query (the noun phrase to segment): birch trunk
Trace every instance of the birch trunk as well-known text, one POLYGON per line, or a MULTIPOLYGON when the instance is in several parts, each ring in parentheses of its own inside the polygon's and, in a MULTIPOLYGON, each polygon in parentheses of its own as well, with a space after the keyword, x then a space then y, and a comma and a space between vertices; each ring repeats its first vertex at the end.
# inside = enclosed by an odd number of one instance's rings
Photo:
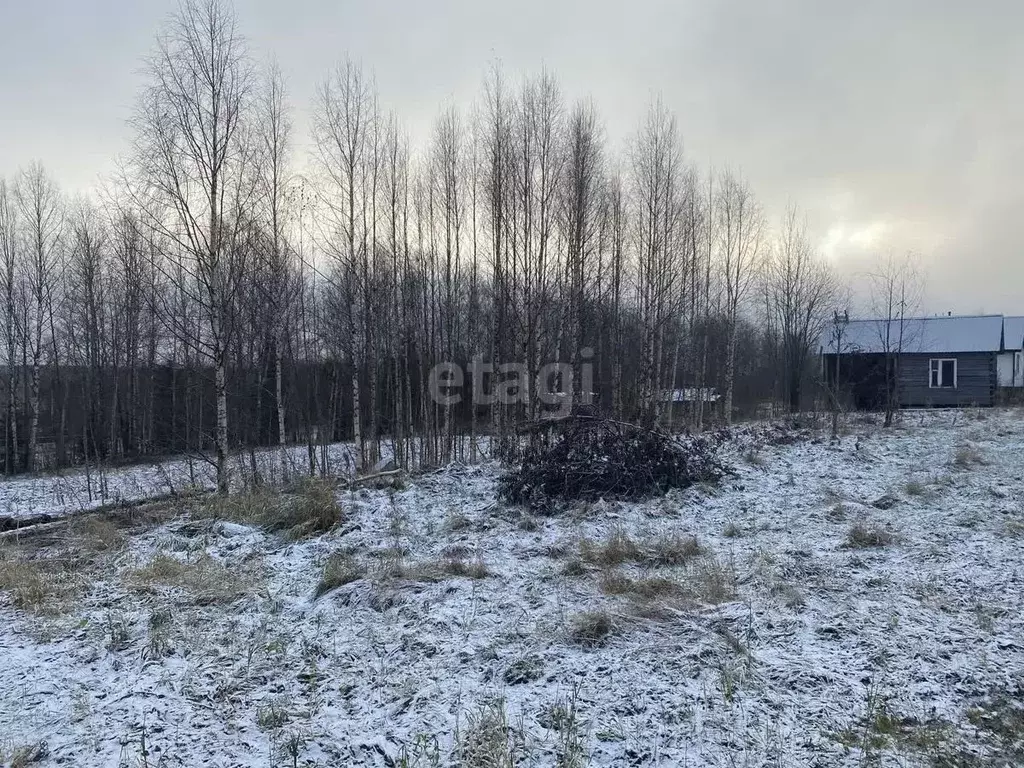
POLYGON ((217 492, 222 495, 227 495, 229 491, 228 472, 228 425, 226 365, 223 352, 219 352, 217 356, 215 382, 216 409, 217 413, 215 446, 216 456, 217 492))
POLYGON ((730 327, 728 333, 724 372, 725 388, 723 403, 723 415, 726 426, 732 424, 735 371, 735 360, 737 340, 737 320, 734 316, 730 321, 730 327))
POLYGON ((29 473, 37 470, 37 456, 39 413, 40 371, 38 356, 34 354, 30 378, 30 394, 29 398, 30 416, 28 453, 26 464, 26 468, 29 473))
POLYGON ((278 342, 275 351, 275 393, 277 412, 278 442, 281 454, 281 460, 282 480, 287 468, 286 441, 285 408, 283 396, 283 357, 280 342, 278 342))

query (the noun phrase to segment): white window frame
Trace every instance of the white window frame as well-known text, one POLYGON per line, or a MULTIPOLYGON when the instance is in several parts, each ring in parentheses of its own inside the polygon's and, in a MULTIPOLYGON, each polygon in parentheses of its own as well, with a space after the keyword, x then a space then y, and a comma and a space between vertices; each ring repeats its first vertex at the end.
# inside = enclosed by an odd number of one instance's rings
POLYGON ((958 385, 958 362, 957 358, 930 358, 929 363, 928 385, 930 389, 956 389, 958 385), (944 383, 942 375, 943 364, 949 362, 953 362, 953 380, 951 384, 944 383), (933 373, 937 373, 937 377, 933 377, 933 373), (938 384, 933 383, 937 379, 938 384))

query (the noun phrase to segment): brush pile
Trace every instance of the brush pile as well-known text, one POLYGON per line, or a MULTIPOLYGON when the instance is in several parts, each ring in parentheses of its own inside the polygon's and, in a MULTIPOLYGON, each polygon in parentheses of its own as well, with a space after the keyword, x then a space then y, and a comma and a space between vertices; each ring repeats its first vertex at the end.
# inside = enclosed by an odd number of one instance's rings
POLYGON ((499 496, 509 502, 545 510, 554 500, 636 500, 661 495, 673 488, 684 488, 699 482, 717 482, 726 471, 717 454, 717 443, 711 438, 670 435, 659 430, 599 418, 581 418, 565 420, 553 443, 528 448, 520 466, 504 475, 499 482, 499 496))

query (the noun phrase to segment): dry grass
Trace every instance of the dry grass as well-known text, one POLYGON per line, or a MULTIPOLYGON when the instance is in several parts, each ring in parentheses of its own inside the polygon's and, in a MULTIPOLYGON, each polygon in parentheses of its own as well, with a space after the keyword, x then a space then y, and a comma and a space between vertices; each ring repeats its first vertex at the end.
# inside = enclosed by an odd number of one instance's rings
POLYGON ((465 530, 471 527, 472 523, 469 517, 460 511, 450 508, 445 517, 443 528, 445 532, 451 533, 465 530))
POLYGON ((266 489, 258 489, 248 493, 211 497, 196 510, 196 515, 256 526, 273 533, 279 533, 292 540, 318 535, 329 531, 344 520, 344 514, 337 499, 335 484, 329 479, 305 477, 295 482, 284 493, 266 489))
POLYGON ((850 509, 847 504, 839 503, 832 505, 826 513, 826 517, 833 522, 843 522, 850 516, 850 509))
POLYGON ((54 615, 64 612, 74 605, 74 600, 85 586, 81 573, 73 560, 54 557, 32 557, 13 547, 0 550, 0 590, 9 594, 15 607, 32 613, 54 615))
POLYGON ((378 561, 371 571, 375 581, 388 581, 405 577, 407 566, 406 561, 407 549, 397 546, 392 546, 369 552, 378 561))
POLYGON ((522 729, 510 725, 503 699, 496 699, 481 706, 478 712, 468 715, 466 725, 457 731, 453 766, 460 768, 514 768, 523 764, 526 737, 522 729))
POLYGON ((682 565, 703 552, 696 538, 692 536, 673 533, 666 537, 648 542, 644 548, 645 554, 645 562, 657 565, 665 565, 669 566, 682 565))
POLYGON ((927 492, 927 486, 919 480, 913 479, 906 482, 903 489, 905 494, 912 497, 919 497, 925 495, 927 492))
POLYGON ((279 700, 274 700, 262 705, 258 706, 256 713, 257 726, 264 731, 272 731, 277 730, 287 725, 291 718, 291 714, 290 709, 286 700, 283 699, 279 700))
POLYGON ((1024 539, 1024 521, 1020 520, 1012 519, 1005 522, 1005 532, 1009 537, 1017 539, 1024 539))
POLYGON ((107 555, 122 550, 129 537, 113 518, 97 515, 88 515, 71 520, 55 534, 37 537, 20 544, 8 543, 0 544, 0 591, 7 592, 16 608, 38 614, 57 615, 73 609, 77 598, 90 582, 92 574, 102 569, 109 559, 107 555))
POLYGON ((675 566, 684 564, 703 551, 695 537, 674 533, 664 537, 637 541, 621 528, 614 528, 603 541, 581 540, 579 548, 579 556, 582 561, 604 567, 610 567, 629 562, 643 563, 653 565, 675 566))
POLYGON ((658 576, 644 576, 633 578, 618 571, 610 570, 603 573, 600 582, 601 590, 608 594, 617 595, 626 595, 645 600, 650 600, 683 594, 685 591, 682 585, 671 579, 658 576))
POLYGON ((701 602, 714 605, 732 601, 737 597, 737 577, 733 567, 723 564, 716 558, 709 555, 695 562, 687 586, 690 593, 701 602))
POLYGON ((109 518, 97 516, 87 516, 73 522, 71 530, 74 541, 87 550, 94 552, 108 552, 120 550, 126 543, 128 538, 122 527, 109 518))
POLYGON ((258 574, 251 569, 227 568, 224 564, 204 552, 194 559, 183 560, 165 553, 156 553, 145 566, 127 571, 124 576, 129 586, 139 591, 155 591, 160 588, 184 591, 198 604, 229 603, 245 595, 255 593, 258 574))
POLYGON ((860 549, 884 547, 894 542, 896 537, 892 532, 880 525, 873 523, 857 522, 848 530, 844 546, 848 548, 860 549))
POLYGON ((569 638, 572 642, 585 648, 593 648, 601 646, 615 630, 615 624, 610 614, 603 610, 597 610, 579 613, 571 619, 569 629, 569 638))
POLYGON ((628 562, 641 560, 643 555, 640 546, 622 528, 615 528, 608 535, 604 541, 597 542, 587 539, 582 540, 579 545, 580 557, 583 561, 604 566, 613 566, 628 562))
POLYGON ((442 565, 443 571, 450 576, 464 577, 472 579, 482 579, 491 575, 491 571, 479 555, 471 559, 465 559, 461 557, 448 557, 443 560, 442 565))
POLYGON ((562 574, 569 577, 577 577, 585 575, 587 572, 587 568, 583 561, 575 556, 566 561, 561 571, 562 574))
POLYGON ((1005 765, 1024 765, 1024 713, 1019 702, 1019 691, 1009 691, 997 690, 989 693, 982 702, 968 710, 967 717, 970 723, 996 745, 998 756, 1005 760, 1005 765))
POLYGON ((716 604, 730 601, 736 596, 736 576, 732 569, 724 566, 701 546, 693 536, 675 533, 658 538, 636 540, 617 527, 602 541, 583 540, 580 544, 578 559, 569 560, 563 571, 564 575, 576 576, 585 573, 585 563, 601 568, 599 587, 606 594, 625 597, 633 604, 634 612, 640 615, 655 617, 665 613, 672 614, 697 603, 716 604), (619 566, 636 563, 642 570, 686 567, 685 577, 646 573, 631 575, 618 570, 619 566), (664 603, 664 611, 658 609, 657 603, 664 603))
POLYGON ((524 532, 533 532, 539 528, 537 521, 534 517, 525 514, 518 522, 517 527, 524 532))
POLYGON ((362 578, 365 569, 350 553, 339 551, 329 556, 324 566, 320 580, 315 590, 314 597, 318 598, 329 591, 362 578))
POLYGON ((750 466, 759 467, 764 467, 768 462, 758 449, 751 447, 744 454, 744 458, 750 466))
POLYGON ((456 547, 436 558, 410 562, 406 560, 404 551, 384 553, 374 574, 378 580, 400 580, 430 582, 436 582, 458 577, 474 579, 483 579, 493 575, 479 553, 470 559, 456 547))
POLYGON ((982 465, 987 464, 980 451, 976 446, 969 444, 965 444, 958 447, 955 452, 952 463, 956 467, 963 470, 969 470, 982 465))
POLYGON ((5 750, 0 743, 0 765, 5 765, 11 768, 26 768, 31 765, 43 762, 50 755, 47 742, 39 742, 34 744, 15 746, 5 750))

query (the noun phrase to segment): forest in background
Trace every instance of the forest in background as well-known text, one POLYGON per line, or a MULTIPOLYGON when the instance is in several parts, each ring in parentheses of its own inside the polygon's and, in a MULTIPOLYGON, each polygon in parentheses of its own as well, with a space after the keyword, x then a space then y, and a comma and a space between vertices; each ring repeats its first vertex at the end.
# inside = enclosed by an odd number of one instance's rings
MULTIPOLYGON (((477 449, 514 450, 521 427, 543 417, 542 390, 561 391, 562 381, 542 382, 516 405, 474 405, 471 392, 458 405, 439 405, 428 396, 427 379, 438 362, 522 363, 532 384, 544 363, 593 364, 594 408, 616 419, 696 429, 742 417, 802 409, 818 396, 816 343, 845 303, 846 290, 810 241, 796 206, 771 221, 740 172, 700 170, 686 159, 676 116, 656 97, 622 153, 607 146, 598 105, 564 95, 553 72, 519 76, 491 69, 472 108, 442 104, 426 145, 412 147, 398 115, 382 110, 372 74, 350 60, 326 73, 311 109, 312 155, 298 158, 284 78, 276 65, 258 66, 230 7, 219 0, 187 0, 159 34, 131 120, 133 142, 102 195, 68 200, 43 164, 35 162, 0 179, 0 254, 3 468, 7 474, 85 463, 112 463, 176 453, 201 454, 217 465, 220 490, 227 490, 228 455, 241 449, 306 444, 315 471, 315 446, 353 440, 362 467, 376 462, 384 442, 404 466, 477 459, 477 449), (721 396, 712 403, 699 396, 677 408, 666 392, 710 390, 721 396)), ((488 392, 503 383, 497 372, 480 382, 488 392)))

